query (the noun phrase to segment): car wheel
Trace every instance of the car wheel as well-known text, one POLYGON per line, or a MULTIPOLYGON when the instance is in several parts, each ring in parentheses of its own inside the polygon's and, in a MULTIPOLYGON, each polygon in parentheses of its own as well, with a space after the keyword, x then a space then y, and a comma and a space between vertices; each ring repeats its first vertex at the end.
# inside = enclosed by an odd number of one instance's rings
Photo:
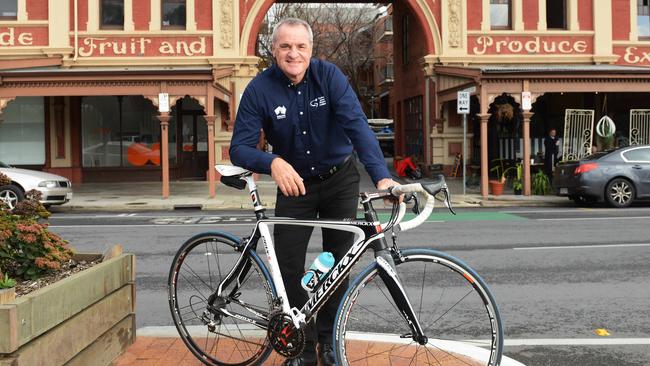
POLYGON ((635 197, 635 189, 633 185, 626 179, 620 178, 616 178, 609 183, 606 188, 605 195, 605 199, 610 205, 614 207, 621 208, 630 206, 633 201, 635 197))
POLYGON ((13 210, 18 202, 24 199, 24 195, 21 189, 16 186, 12 185, 6 185, 4 186, 0 186, 0 201, 4 202, 8 206, 10 210, 13 210))

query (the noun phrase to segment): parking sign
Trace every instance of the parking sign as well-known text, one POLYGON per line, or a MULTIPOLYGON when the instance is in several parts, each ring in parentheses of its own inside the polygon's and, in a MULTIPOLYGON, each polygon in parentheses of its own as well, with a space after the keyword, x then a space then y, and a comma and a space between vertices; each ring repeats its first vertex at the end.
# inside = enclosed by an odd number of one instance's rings
POLYGON ((470 94, 469 92, 461 91, 463 92, 458 92, 457 103, 457 113, 460 114, 469 114, 470 110, 470 94))

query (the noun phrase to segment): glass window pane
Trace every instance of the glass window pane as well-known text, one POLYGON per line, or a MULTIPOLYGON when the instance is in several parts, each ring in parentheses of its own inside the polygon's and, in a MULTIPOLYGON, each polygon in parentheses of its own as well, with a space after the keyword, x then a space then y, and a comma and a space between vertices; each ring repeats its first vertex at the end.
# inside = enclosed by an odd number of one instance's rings
POLYGON ((11 18, 15 19, 17 16, 17 0, 1 0, 0 3, 0 18, 11 18))
POLYGON ((3 119, 0 123, 0 160, 7 164, 14 165, 40 165, 45 163, 44 102, 44 97, 17 97, 15 100, 9 103, 3 112, 3 119))
POLYGON ((633 161, 639 162, 641 161, 646 162, 650 162, 650 149, 646 148, 641 148, 639 149, 635 149, 624 153, 625 156, 628 160, 633 161))
POLYGON ((116 26, 123 27, 124 21, 124 0, 102 0, 101 7, 101 26, 116 26))
POLYGON ((184 28, 186 24, 186 11, 185 0, 163 0, 162 5, 162 27, 180 27, 184 28))
POLYGON ((641 37, 650 37, 650 16, 646 15, 642 15, 644 16, 638 16, 637 21, 638 26, 637 32, 638 30, 638 36, 641 37))
POLYGON ((497 4, 491 4, 490 11, 491 27, 510 27, 509 10, 509 4, 505 3, 506 4, 501 3, 497 4))
POLYGON ((124 96, 122 102, 122 166, 160 166, 160 152, 161 148, 160 139, 160 125, 158 119, 156 118, 157 110, 150 101, 140 96, 124 96))
POLYGON ((121 158, 121 151, 119 103, 118 98, 114 96, 98 96, 94 97, 86 97, 82 98, 81 110, 82 128, 82 151, 83 167, 116 167, 120 166, 121 158))

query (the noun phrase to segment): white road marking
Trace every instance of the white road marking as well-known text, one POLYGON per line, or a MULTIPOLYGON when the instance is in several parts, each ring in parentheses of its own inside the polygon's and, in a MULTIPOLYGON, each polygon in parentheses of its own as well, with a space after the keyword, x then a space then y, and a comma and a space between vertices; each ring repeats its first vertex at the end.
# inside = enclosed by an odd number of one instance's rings
POLYGON ((575 218, 545 218, 535 219, 538 221, 577 221, 600 220, 614 220, 637 219, 649 219, 650 216, 610 216, 606 217, 597 217, 575 218))
POLYGON ((553 246, 531 247, 518 247, 512 248, 515 250, 542 250, 565 249, 579 249, 602 248, 610 248, 633 247, 641 247, 650 246, 650 243, 622 243, 620 244, 613 244, 591 245, 585 245, 563 246, 553 246))

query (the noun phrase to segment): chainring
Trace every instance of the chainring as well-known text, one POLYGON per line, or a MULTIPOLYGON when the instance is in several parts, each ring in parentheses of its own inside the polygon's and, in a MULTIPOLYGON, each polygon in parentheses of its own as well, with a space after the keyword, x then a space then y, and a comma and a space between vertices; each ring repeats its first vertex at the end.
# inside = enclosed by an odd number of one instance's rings
POLYGON ((304 330, 296 328, 290 316, 281 312, 275 312, 270 315, 267 333, 268 338, 275 351, 286 358, 295 358, 301 354, 305 346, 305 337, 304 330))

